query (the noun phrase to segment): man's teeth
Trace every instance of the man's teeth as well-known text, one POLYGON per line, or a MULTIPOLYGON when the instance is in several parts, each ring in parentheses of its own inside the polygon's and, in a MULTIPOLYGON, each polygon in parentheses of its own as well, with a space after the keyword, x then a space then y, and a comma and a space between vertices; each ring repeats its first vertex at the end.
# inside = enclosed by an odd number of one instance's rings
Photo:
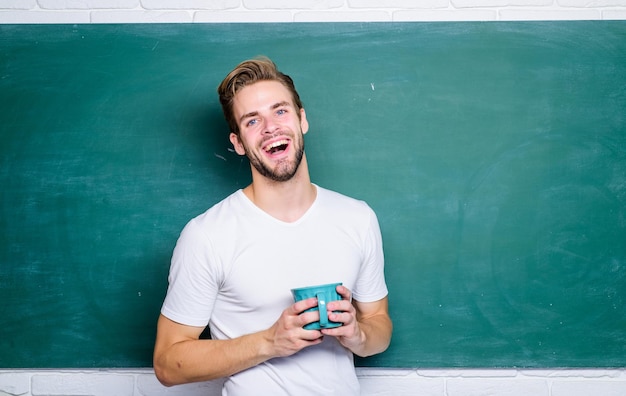
POLYGON ((264 147, 264 150, 268 152, 274 149, 288 144, 288 140, 281 140, 272 143, 264 147))

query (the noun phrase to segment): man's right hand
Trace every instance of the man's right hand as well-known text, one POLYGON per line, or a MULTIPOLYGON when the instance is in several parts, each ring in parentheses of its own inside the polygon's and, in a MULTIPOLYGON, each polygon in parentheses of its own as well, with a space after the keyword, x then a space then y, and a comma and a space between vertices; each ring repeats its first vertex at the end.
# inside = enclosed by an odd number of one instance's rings
POLYGON ((284 310, 275 324, 267 330, 267 339, 273 350, 270 354, 280 357, 289 356, 307 347, 321 343, 323 340, 323 334, 318 330, 306 330, 302 327, 311 322, 319 321, 320 316, 318 311, 303 312, 318 305, 315 297, 299 301, 284 310))

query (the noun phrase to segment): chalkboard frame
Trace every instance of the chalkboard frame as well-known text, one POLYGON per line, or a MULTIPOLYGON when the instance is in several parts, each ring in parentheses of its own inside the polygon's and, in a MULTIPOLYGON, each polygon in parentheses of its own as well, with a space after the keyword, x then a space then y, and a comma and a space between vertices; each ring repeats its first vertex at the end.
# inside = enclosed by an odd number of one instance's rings
POLYGON ((626 363, 626 147, 626 24, 622 21, 535 22, 79 25, 0 25, 0 162, 0 209, 0 284, 5 308, 0 339, 0 368, 150 367, 155 323, 164 293, 171 249, 185 222, 249 181, 248 164, 231 150, 215 94, 216 83, 239 61, 262 53, 271 57, 296 81, 312 126, 306 142, 313 181, 324 186, 367 201, 378 213, 384 239, 394 336, 388 352, 356 362, 363 367, 623 367, 626 363))

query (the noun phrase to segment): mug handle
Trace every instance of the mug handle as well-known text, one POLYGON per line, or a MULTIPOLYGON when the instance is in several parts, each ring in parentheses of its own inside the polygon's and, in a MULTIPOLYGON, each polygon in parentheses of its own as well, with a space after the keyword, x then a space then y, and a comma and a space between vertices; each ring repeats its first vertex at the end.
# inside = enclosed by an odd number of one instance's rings
POLYGON ((318 308, 320 316, 320 327, 324 328, 328 326, 328 314, 326 306, 326 298, 325 293, 317 293, 318 304, 318 308))

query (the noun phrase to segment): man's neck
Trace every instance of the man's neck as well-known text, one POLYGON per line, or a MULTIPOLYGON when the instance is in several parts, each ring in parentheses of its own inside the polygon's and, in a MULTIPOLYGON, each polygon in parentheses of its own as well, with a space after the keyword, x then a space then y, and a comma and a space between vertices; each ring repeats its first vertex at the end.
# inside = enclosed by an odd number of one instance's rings
POLYGON ((278 182, 270 180, 253 171, 253 182, 243 190, 246 196, 259 208, 278 220, 285 222, 294 222, 298 220, 306 213, 313 203, 317 195, 317 190, 310 180, 306 158, 303 158, 298 170, 291 180, 284 182, 278 182))

